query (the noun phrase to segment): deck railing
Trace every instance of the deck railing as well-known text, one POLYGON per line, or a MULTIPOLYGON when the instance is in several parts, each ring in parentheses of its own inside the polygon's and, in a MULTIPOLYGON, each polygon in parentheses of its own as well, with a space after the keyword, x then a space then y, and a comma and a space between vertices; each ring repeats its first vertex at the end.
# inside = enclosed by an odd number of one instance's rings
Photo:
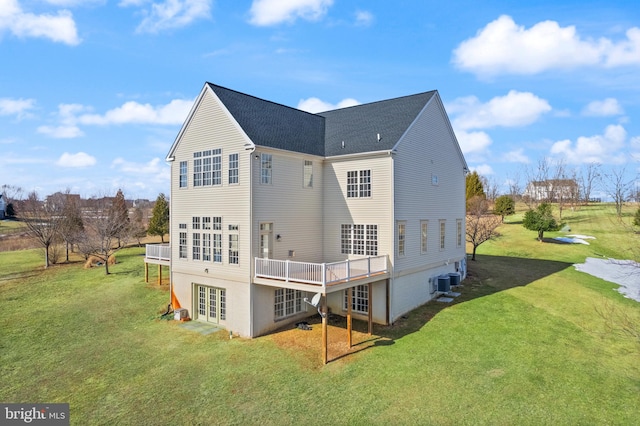
POLYGON ((169 244, 146 244, 146 251, 145 258, 150 259, 163 260, 170 261, 171 257, 171 248, 169 244))
POLYGON ((259 258, 255 258, 255 277, 318 285, 325 287, 332 284, 364 278, 377 274, 387 272, 387 256, 382 256, 373 257, 329 263, 315 263, 259 258))

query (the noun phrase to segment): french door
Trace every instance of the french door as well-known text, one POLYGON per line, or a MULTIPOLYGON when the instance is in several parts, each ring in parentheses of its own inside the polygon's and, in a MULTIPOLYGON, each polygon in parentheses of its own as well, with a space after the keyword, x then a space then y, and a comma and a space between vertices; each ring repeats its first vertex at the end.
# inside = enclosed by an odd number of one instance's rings
POLYGON ((226 321, 226 290, 218 288, 199 285, 195 285, 196 307, 197 320, 224 325, 226 321))
POLYGON ((273 257, 273 223, 260 223, 260 257, 270 259, 273 257))

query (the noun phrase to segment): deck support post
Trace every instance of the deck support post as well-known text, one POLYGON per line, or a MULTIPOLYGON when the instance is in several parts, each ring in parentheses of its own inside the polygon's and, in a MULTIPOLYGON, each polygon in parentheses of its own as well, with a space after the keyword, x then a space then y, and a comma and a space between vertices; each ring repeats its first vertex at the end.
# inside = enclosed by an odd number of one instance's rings
POLYGON ((372 283, 368 283, 368 335, 372 335, 373 329, 372 300, 373 302, 372 291, 372 283))
POLYGON ((322 307, 322 359, 323 365, 326 365, 328 361, 328 346, 327 341, 328 343, 327 328, 327 312, 326 293, 323 298, 322 307))
POLYGON ((148 283, 148 276, 149 272, 148 263, 146 262, 144 263, 145 267, 145 276, 144 274, 145 283, 148 283))
POLYGON ((162 265, 158 264, 158 285, 161 285, 162 281, 162 265))
POLYGON ((352 288, 348 288, 347 291, 348 295, 347 300, 347 332, 348 348, 352 348, 352 288))

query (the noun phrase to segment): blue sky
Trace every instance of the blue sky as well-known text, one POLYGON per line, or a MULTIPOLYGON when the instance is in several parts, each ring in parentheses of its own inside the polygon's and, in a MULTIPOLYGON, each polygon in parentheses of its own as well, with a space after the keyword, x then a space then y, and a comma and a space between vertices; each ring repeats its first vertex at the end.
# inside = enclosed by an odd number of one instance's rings
POLYGON ((160 192, 169 193, 169 168, 164 159, 192 103, 206 81, 311 112, 396 97, 437 89, 442 97, 469 166, 504 189, 510 180, 526 181, 542 158, 564 162, 569 170, 594 161, 626 172, 629 180, 637 178, 640 167, 640 9, 633 1, 483 1, 440 2, 419 0, 270 0, 238 1, 192 0, 0 0, 0 184, 21 186, 25 191, 37 190, 42 196, 67 188, 86 197, 110 193, 121 187, 129 198, 155 198, 160 192))

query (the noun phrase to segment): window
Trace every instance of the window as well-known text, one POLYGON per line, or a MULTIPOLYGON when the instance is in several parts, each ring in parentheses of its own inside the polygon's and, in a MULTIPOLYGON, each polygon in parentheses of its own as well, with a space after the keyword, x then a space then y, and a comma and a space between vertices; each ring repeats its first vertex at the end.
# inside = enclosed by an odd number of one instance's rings
POLYGON ((187 235, 186 228, 187 230, 187 225, 186 223, 182 223, 178 225, 180 230, 179 235, 179 258, 183 259, 187 259, 188 255, 187 254, 187 235), (184 230, 186 231, 181 231, 184 230))
POLYGON ((439 225, 440 223, 440 250, 444 250, 445 248, 445 239, 446 221, 444 220, 440 220, 439 225))
MULTIPOLYGON (((192 260, 201 260, 200 251, 201 248, 200 243, 200 232, 193 232, 192 237, 192 260)), ((192 217, 192 230, 200 230, 201 226, 200 217, 192 217)))
POLYGON ((347 198, 366 198, 371 197, 371 170, 363 170, 359 171, 347 171, 347 198))
POLYGON ((287 289, 280 288, 275 290, 274 311, 274 315, 276 320, 285 318, 289 316, 297 314, 301 312, 306 312, 306 306, 303 302, 303 296, 306 294, 299 290, 287 289))
POLYGON ((188 161, 181 161, 179 165, 179 187, 182 188, 186 188, 188 183, 187 180, 187 175, 188 171, 187 166, 188 161))
POLYGON ((222 233, 221 235, 222 226, 221 217, 213 217, 213 244, 213 262, 218 263, 222 263, 222 233))
POLYGON ((194 187, 202 186, 221 185, 221 149, 214 149, 194 153, 194 171, 193 175, 194 187))
POLYGON ((238 154, 229 154, 229 166, 228 179, 229 177, 228 184, 239 184, 239 167, 238 154))
POLYGON ((272 184, 272 154, 267 154, 261 153, 261 184, 272 184))
POLYGON ((461 219, 457 219, 456 225, 457 227, 457 246, 458 248, 462 247, 462 221, 461 219))
POLYGON ((347 254, 377 256, 377 225, 345 224, 341 224, 341 254, 347 254))
POLYGON ((422 254, 427 253, 428 245, 428 221, 421 221, 421 252, 422 254))
POLYGON ((229 231, 235 232, 229 234, 229 264, 239 264, 239 236, 237 232, 238 230, 238 225, 229 225, 229 231))
POLYGON ((205 261, 211 261, 211 234, 207 233, 203 233, 202 236, 202 260, 205 261))
POLYGON ((303 173, 303 187, 308 188, 312 188, 313 186, 313 162, 309 160, 304 160, 303 173))
POLYGON ((406 233, 406 222, 402 221, 403 222, 398 222, 397 231, 398 232, 397 236, 398 240, 397 242, 398 256, 403 256, 405 255, 406 233))
POLYGON ((352 291, 352 311, 357 313, 368 314, 368 302, 369 292, 368 285, 360 285, 344 291, 343 309, 348 310, 348 291, 352 291))

